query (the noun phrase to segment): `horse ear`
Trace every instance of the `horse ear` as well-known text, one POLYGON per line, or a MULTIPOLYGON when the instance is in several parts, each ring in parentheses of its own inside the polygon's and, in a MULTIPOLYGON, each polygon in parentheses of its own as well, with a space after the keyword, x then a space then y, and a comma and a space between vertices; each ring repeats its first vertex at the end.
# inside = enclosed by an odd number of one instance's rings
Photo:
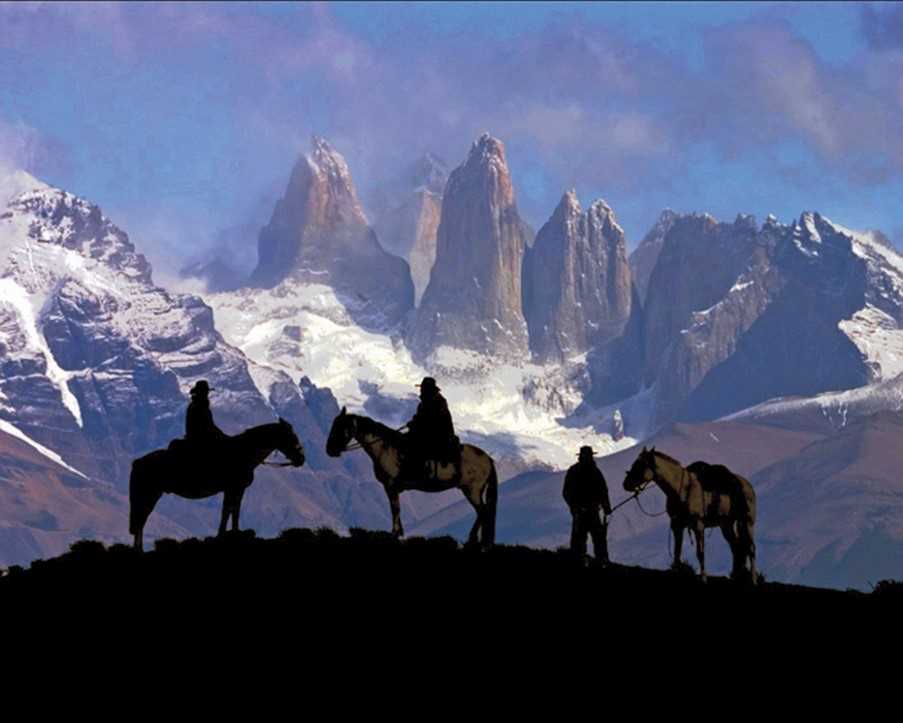
POLYGON ((654 453, 655 451, 655 446, 652 446, 652 448, 650 450, 651 453, 654 453))
POLYGON ((645 454, 647 451, 647 449, 645 445, 644 446, 642 452, 643 453, 645 454))
POLYGON ((343 406, 340 413, 340 416, 345 416, 346 414, 346 408, 347 407, 343 406))
POLYGON ((284 418, 280 417, 278 417, 278 422, 282 425, 288 425, 288 423, 284 418))

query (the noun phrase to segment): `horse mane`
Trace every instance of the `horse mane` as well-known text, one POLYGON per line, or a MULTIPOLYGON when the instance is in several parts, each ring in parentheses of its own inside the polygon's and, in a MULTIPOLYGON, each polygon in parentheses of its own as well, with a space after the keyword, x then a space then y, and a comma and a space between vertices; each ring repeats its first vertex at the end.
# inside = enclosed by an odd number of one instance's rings
POLYGON ((250 436, 255 435, 267 428, 279 426, 280 422, 271 422, 247 428, 234 435, 225 435, 234 440, 242 440, 250 436))
POLYGON ((370 432, 374 432, 383 437, 397 444, 401 442, 403 435, 401 432, 371 418, 361 415, 354 415, 359 421, 363 423, 364 431, 370 432))
POLYGON ((657 456, 662 458, 666 461, 682 466, 680 461, 661 451, 655 449, 654 454, 657 456))

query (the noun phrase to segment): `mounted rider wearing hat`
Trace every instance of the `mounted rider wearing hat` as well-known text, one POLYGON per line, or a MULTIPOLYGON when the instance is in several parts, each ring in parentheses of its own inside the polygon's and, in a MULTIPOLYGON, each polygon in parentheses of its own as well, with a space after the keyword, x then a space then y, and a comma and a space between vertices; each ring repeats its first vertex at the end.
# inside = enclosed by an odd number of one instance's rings
POLYGON ((578 463, 569 468, 565 477, 563 496, 572 514, 571 551, 581 558, 585 558, 587 535, 592 537, 595 557, 598 562, 609 563, 607 544, 607 520, 604 524, 600 517, 600 507, 608 516, 612 512, 606 480, 595 463, 593 448, 584 445, 579 451, 578 463))
POLYGON ((221 440, 226 436, 214 423, 209 402, 209 392, 214 390, 206 380, 199 380, 190 391, 191 400, 186 413, 186 430, 185 439, 192 445, 208 445, 221 440))
POLYGON ((460 447, 459 441, 455 434, 453 423, 447 402, 441 394, 435 379, 431 377, 424 377, 420 385, 420 402, 414 416, 407 425, 409 431, 407 436, 409 464, 409 471, 419 471, 427 460, 435 460, 443 462, 456 461, 460 447))

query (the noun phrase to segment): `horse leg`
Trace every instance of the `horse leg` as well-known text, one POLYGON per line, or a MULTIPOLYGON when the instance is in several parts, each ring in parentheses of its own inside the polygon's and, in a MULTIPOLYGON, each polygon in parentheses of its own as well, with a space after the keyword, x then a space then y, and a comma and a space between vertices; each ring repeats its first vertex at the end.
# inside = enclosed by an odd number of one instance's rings
POLYGON ((136 500, 133 495, 130 500, 130 531, 133 535, 133 547, 138 550, 143 550, 143 529, 149 516, 153 510, 156 504, 162 496, 162 492, 155 492, 136 500))
POLYGON ((682 547, 684 534, 684 525, 679 522, 672 521, 671 525, 672 533, 674 540, 674 556, 672 566, 673 569, 678 569, 681 564, 682 547))
POLYGON ((483 525, 484 509, 484 504, 479 492, 475 492, 473 486, 465 491, 465 495, 475 510, 476 515, 476 519, 469 533, 466 546, 476 546, 479 542, 479 533, 483 525))
POLYGON ((134 535, 133 542, 134 549, 143 550, 143 529, 149 516, 162 495, 162 491, 156 483, 151 481, 153 477, 144 466, 133 464, 130 475, 129 488, 129 532, 134 535))
POLYGON ((742 548, 743 556, 742 566, 745 567, 745 561, 748 557, 749 563, 749 572, 750 578, 753 584, 757 584, 756 561, 756 549, 753 537, 753 525, 748 522, 742 521, 738 522, 739 534, 739 546, 742 548))
POLYGON ((694 532, 697 550, 697 554, 700 570, 700 577, 704 583, 707 579, 707 575, 705 569, 705 554, 704 550, 705 530, 703 522, 699 520, 694 527, 694 532))
POLYGON ((239 520, 241 503, 243 498, 244 488, 237 494, 233 504, 231 513, 232 519, 232 531, 234 532, 239 531, 239 520))
POLYGON ((225 535, 226 531, 228 518, 232 507, 232 496, 230 492, 226 490, 223 497, 223 504, 221 514, 221 518, 218 530, 217 536, 221 537, 225 535))
POLYGON ((401 520, 399 494, 397 490, 392 490, 387 487, 386 490, 390 505, 392 516, 392 535, 396 538, 400 538, 404 536, 404 532, 401 520))
POLYGON ((739 577, 743 564, 742 552, 738 537, 735 532, 733 522, 727 521, 723 521, 720 526, 722 533, 730 548, 732 555, 732 568, 731 577, 736 580, 739 577))

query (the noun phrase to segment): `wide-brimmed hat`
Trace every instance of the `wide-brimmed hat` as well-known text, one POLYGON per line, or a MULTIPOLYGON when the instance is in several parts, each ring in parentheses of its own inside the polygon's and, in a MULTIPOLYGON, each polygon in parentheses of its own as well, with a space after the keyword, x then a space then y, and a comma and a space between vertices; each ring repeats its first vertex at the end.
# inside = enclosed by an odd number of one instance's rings
POLYGON ((190 393, 191 395, 200 394, 205 394, 216 389, 210 387, 206 380, 200 380, 191 388, 190 393))
POLYGON ((420 387, 422 389, 431 389, 435 391, 441 391, 437 384, 436 380, 431 377, 424 377, 421 383, 414 386, 420 387))
POLYGON ((582 446, 580 448, 578 456, 581 457, 587 456, 592 457, 596 454, 595 453, 591 446, 582 446))

